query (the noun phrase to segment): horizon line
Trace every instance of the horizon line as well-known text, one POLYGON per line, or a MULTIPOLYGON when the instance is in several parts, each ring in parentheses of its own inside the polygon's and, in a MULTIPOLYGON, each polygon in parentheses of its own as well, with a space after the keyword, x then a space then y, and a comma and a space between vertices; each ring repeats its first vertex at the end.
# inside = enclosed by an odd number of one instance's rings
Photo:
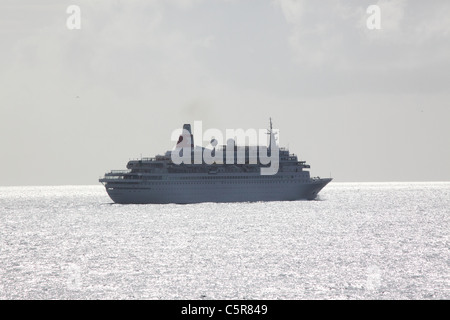
MULTIPOLYGON (((364 184, 374 184, 397 183, 450 183, 450 180, 431 180, 427 181, 331 181, 330 184, 353 184, 357 183, 364 184)), ((88 187, 94 186, 105 187, 100 183, 96 184, 47 184, 43 185, 39 184, 21 185, 0 185, 0 187, 6 187, 4 188, 11 187, 75 187, 90 186, 88 187)))

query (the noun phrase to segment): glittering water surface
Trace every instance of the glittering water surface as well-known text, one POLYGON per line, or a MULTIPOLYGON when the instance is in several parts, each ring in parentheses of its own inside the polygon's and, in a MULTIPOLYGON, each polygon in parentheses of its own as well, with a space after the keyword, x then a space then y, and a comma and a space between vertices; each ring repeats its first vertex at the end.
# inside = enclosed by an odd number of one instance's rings
POLYGON ((332 183, 321 192, 319 201, 272 202, 221 204, 209 203, 189 205, 113 205, 102 186, 0 187, 0 299, 449 299, 449 237, 450 183, 332 183))

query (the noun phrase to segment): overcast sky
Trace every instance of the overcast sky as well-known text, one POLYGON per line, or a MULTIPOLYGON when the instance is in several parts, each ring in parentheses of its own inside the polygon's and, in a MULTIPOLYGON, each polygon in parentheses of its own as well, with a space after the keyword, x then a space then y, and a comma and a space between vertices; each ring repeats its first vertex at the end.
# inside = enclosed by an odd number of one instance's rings
POLYGON ((450 1, 380 0, 200 0, 70 1, 52 0, 36 1, 0 0, 0 185, 46 185, 97 184, 99 176, 112 169, 123 169, 130 158, 161 154, 172 147, 171 132, 186 123, 201 119, 204 129, 266 128, 270 116, 280 131, 280 143, 311 164, 311 175, 327 177, 331 174, 337 181, 450 181, 450 1), (70 4, 81 8, 81 30, 68 30, 66 23, 70 15, 65 11, 70 4), (376 4, 381 8, 381 30, 367 29, 368 6, 376 4))

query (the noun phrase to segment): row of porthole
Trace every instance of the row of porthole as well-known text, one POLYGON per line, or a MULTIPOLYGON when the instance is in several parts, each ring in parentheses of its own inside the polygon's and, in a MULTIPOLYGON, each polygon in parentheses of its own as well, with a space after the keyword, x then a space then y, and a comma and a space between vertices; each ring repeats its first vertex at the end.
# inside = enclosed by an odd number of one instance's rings
MULTIPOLYGON (((171 183, 165 182, 159 182, 151 183, 151 185, 164 185, 168 186, 177 185, 201 185, 222 184, 271 184, 292 183, 297 183, 300 181, 285 181, 281 180, 279 181, 246 181, 242 182, 242 181, 238 182, 226 181, 204 182, 169 182, 171 183)), ((306 180, 302 182, 307 182, 306 180)))

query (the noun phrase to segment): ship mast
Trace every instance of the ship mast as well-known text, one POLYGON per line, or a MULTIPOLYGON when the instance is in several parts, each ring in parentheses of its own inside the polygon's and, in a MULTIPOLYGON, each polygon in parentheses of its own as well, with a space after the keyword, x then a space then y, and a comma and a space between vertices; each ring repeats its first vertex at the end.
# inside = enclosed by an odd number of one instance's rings
POLYGON ((269 153, 270 155, 270 151, 272 146, 272 139, 275 144, 276 144, 274 135, 273 130, 272 123, 272 119, 270 116, 269 120, 270 124, 270 128, 268 133, 266 133, 270 135, 269 138, 269 153))

